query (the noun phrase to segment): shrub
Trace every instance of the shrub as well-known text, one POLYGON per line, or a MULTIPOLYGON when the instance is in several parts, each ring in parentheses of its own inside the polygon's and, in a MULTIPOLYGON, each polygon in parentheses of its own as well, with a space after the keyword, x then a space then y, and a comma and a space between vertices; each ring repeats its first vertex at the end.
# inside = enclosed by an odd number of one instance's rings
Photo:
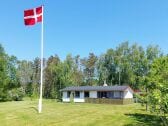
POLYGON ((19 101, 21 101, 22 100, 24 95, 24 91, 23 88, 17 88, 10 90, 8 93, 8 100, 19 101))

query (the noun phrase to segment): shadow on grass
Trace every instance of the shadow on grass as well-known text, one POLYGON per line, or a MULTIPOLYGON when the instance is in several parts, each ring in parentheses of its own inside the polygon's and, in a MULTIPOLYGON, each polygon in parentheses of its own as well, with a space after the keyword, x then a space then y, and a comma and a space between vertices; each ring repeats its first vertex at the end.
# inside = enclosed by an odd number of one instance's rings
POLYGON ((38 111, 37 107, 28 107, 36 111, 37 113, 38 111))
POLYGON ((130 117, 134 119, 135 121, 136 119, 136 123, 132 124, 127 124, 123 126, 163 126, 163 124, 161 120, 158 116, 146 114, 134 113, 136 114, 125 114, 125 115, 130 117))

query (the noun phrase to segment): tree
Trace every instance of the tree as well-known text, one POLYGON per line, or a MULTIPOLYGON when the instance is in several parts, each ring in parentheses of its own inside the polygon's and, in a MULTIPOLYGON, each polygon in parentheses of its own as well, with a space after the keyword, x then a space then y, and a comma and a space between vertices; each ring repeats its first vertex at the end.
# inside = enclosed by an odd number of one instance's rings
POLYGON ((165 125, 167 124, 168 126, 168 120, 165 119, 168 119, 168 86, 168 57, 161 57, 157 59, 152 63, 150 72, 148 78, 148 82, 149 82, 147 86, 148 88, 148 101, 151 108, 151 111, 156 113, 161 117, 165 124, 165 125))
POLYGON ((9 82, 8 73, 7 69, 8 70, 7 66, 8 66, 7 62, 8 64, 7 59, 7 55, 5 53, 4 49, 0 44, 0 101, 6 101, 7 99, 7 86, 9 82))
POLYGON ((20 85, 18 76, 16 71, 17 63, 17 58, 13 56, 8 56, 5 52, 4 48, 0 45, 0 101, 17 100, 22 100, 22 98, 24 94, 22 88, 20 88, 20 85))
POLYGON ((10 89, 20 87, 20 83, 19 78, 17 72, 17 65, 18 61, 16 57, 14 56, 8 56, 8 65, 7 63, 8 69, 8 74, 9 80, 8 89, 10 89))
POLYGON ((61 62, 58 56, 53 56, 49 57, 48 62, 47 60, 47 65, 45 69, 45 81, 44 92, 44 96, 47 98, 54 98, 61 99, 61 94, 60 89, 61 89, 68 86, 82 85, 83 81, 83 75, 80 69, 79 62, 80 61, 79 56, 78 56, 74 58, 70 55, 72 54, 68 54, 66 58, 63 62, 61 62))
POLYGON ((72 74, 74 82, 76 85, 77 86, 83 85, 84 80, 84 76, 82 70, 81 69, 80 56, 81 55, 78 55, 74 57, 74 66, 72 74))
POLYGON ((60 68, 60 63, 61 63, 59 58, 56 54, 55 56, 50 56, 47 61, 47 65, 45 69, 45 76, 44 91, 44 97, 49 98, 58 98, 59 96, 59 90, 60 88, 59 85, 60 87, 59 83, 60 79, 59 78, 59 74, 60 74, 62 73, 58 70, 62 70, 60 68))
POLYGON ((24 90, 27 96, 32 96, 33 94, 33 62, 24 60, 18 62, 17 73, 19 77, 20 83, 24 90))
POLYGON ((89 53, 89 57, 87 58, 81 59, 81 62, 83 66, 83 70, 85 78, 86 83, 89 85, 95 85, 96 84, 95 81, 95 74, 96 68, 97 56, 94 55, 94 53, 89 53))
MULTIPOLYGON (((39 88, 40 90, 39 86, 40 88, 40 79, 41 65, 41 59, 37 57, 36 57, 33 62, 32 67, 33 72, 32 79, 32 95, 33 97, 37 97, 39 93, 39 88)), ((45 67, 45 59, 43 59, 43 64, 45 67)), ((43 74, 43 79, 45 77, 43 74)))
POLYGON ((139 87, 143 93, 144 95, 140 98, 142 99, 141 101, 146 104, 146 112, 148 109, 148 90, 149 78, 148 80, 149 75, 152 65, 152 64, 154 61, 156 59, 162 56, 163 54, 162 55, 161 51, 158 46, 155 46, 149 45, 146 50, 145 55, 146 56, 140 59, 144 59, 140 61, 142 61, 142 67, 141 65, 140 69, 142 72, 141 77, 140 79, 141 83, 139 87))
POLYGON ((108 75, 107 71, 108 71, 106 67, 105 66, 105 56, 103 53, 98 59, 96 66, 97 72, 98 83, 101 84, 103 84, 103 81, 107 81, 108 75))

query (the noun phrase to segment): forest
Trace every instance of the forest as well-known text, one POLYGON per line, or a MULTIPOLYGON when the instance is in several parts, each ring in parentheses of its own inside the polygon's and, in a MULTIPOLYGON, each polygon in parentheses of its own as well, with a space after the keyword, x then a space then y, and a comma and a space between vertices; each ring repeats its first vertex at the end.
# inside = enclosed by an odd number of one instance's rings
MULTIPOLYGON (((61 100, 61 94, 60 89, 69 86, 99 85, 103 85, 104 81, 109 85, 128 85, 134 90, 139 90, 143 92, 143 97, 140 98, 142 103, 148 103, 152 109, 152 111, 163 114, 168 113, 168 59, 168 55, 163 53, 159 46, 155 45, 149 45, 145 48, 135 43, 131 45, 127 42, 123 42, 114 49, 110 48, 104 53, 98 56, 91 51, 87 57, 80 57, 80 55, 72 56, 71 54, 67 54, 66 58, 62 61, 59 56, 55 54, 46 59, 46 58, 43 59, 44 65, 44 74, 43 97, 45 98, 61 100)), ((17 101, 22 100, 23 97, 38 98, 39 93, 40 77, 40 58, 36 57, 33 61, 23 60, 18 60, 16 56, 9 56, 5 51, 2 45, 0 45, 0 101, 10 101, 14 100, 17 101)))

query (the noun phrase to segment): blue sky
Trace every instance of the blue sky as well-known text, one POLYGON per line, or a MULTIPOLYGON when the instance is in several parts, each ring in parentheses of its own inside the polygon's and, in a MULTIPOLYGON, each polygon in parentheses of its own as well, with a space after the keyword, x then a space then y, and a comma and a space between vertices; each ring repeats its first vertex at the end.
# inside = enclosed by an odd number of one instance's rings
POLYGON ((51 55, 58 54, 63 60, 68 53, 75 55, 79 54, 83 57, 88 56, 89 52, 93 52, 97 55, 104 53, 107 49, 111 48, 115 48, 120 43, 128 40, 131 44, 135 42, 144 47, 150 44, 154 44, 160 46, 164 53, 168 53, 168 1, 164 0, 160 1, 161 0, 13 0, 2 0, 0 6, 1 17, 0 24, 0 42, 4 47, 8 54, 17 56, 19 60, 20 59, 24 59, 31 60, 38 56, 40 57, 40 29, 42 25, 38 24, 32 27, 25 27, 23 20, 23 13, 24 9, 32 8, 44 4, 44 18, 44 56, 48 57, 51 55))

